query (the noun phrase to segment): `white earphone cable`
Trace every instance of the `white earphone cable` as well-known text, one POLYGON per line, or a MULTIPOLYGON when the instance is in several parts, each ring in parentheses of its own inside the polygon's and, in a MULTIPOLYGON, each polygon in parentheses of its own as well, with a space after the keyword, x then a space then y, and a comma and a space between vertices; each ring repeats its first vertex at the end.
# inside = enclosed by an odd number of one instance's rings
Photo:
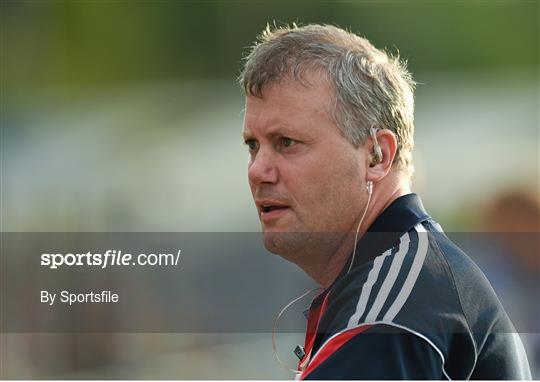
POLYGON ((351 260, 347 273, 348 274, 351 270, 354 263, 356 251, 359 232, 362 223, 367 213, 370 204, 373 188, 373 183, 370 181, 367 182, 368 199, 366 205, 366 207, 360 220, 357 227, 356 232, 354 243, 353 251, 351 260))
POLYGON ((301 295, 297 297, 284 306, 275 319, 272 332, 272 344, 274 355, 279 364, 286 369, 296 374, 300 373, 299 371, 290 367, 281 360, 278 354, 276 340, 276 334, 278 322, 281 317, 286 310, 292 305, 312 292, 323 288, 312 288, 301 295))

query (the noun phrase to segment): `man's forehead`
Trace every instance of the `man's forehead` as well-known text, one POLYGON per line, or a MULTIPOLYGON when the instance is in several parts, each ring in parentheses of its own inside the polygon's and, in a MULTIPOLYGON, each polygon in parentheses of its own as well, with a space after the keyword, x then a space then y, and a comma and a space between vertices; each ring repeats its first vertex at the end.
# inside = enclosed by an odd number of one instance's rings
POLYGON ((286 125, 293 120, 303 118, 327 118, 335 103, 332 89, 327 84, 322 81, 312 82, 306 85, 293 80, 288 81, 282 81, 270 84, 263 89, 262 96, 250 95, 246 95, 246 103, 244 119, 244 128, 247 129, 253 128, 253 125, 265 124, 277 125, 281 124, 286 125))
POLYGON ((242 134, 245 136, 249 136, 257 134, 261 134, 269 136, 276 135, 285 135, 295 133, 297 132, 295 128, 295 121, 284 117, 277 117, 273 118, 268 118, 263 121, 259 121, 252 123, 245 121, 243 128, 242 134))

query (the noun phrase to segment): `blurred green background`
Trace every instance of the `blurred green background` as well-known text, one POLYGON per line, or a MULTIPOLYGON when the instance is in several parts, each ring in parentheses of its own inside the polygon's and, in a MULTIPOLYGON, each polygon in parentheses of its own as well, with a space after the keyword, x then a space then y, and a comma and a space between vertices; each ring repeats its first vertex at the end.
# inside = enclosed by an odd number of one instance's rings
MULTIPOLYGON (((249 1, 1 1, 1 231, 214 231, 259 231, 259 227, 246 180, 247 152, 241 141, 243 95, 235 83, 244 53, 267 23, 329 23, 344 27, 407 59, 415 80, 420 83, 416 93, 416 137, 414 190, 422 195, 428 211, 449 231, 489 231, 488 210, 508 193, 524 195, 538 204, 539 186, 539 1, 249 1)), ((63 336, 3 334, 3 377, 45 378, 290 378, 273 360, 268 335, 222 336, 208 340, 196 335, 150 335, 132 334, 63 336)), ((528 347, 537 366, 534 344, 528 347)))

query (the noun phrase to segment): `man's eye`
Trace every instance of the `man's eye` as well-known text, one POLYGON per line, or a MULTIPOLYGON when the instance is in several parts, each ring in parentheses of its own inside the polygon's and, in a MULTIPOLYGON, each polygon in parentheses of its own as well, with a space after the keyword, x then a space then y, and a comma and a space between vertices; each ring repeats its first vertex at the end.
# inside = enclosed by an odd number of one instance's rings
POLYGON ((258 145, 257 141, 253 139, 247 139, 249 140, 245 140, 245 143, 248 147, 250 151, 253 151, 257 149, 258 145))
POLYGON ((281 138, 281 145, 286 148, 293 146, 296 143, 293 139, 285 137, 283 138, 281 138))

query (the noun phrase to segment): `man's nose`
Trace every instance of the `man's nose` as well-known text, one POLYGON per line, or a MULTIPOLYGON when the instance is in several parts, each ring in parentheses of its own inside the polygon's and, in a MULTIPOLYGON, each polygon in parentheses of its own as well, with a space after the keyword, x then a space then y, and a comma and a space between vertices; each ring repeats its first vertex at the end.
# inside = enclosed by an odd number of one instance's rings
POLYGON ((275 159, 271 152, 267 150, 259 149, 259 151, 250 161, 248 168, 248 176, 250 183, 255 184, 268 183, 273 184, 277 183, 278 179, 278 173, 277 164, 275 159))

